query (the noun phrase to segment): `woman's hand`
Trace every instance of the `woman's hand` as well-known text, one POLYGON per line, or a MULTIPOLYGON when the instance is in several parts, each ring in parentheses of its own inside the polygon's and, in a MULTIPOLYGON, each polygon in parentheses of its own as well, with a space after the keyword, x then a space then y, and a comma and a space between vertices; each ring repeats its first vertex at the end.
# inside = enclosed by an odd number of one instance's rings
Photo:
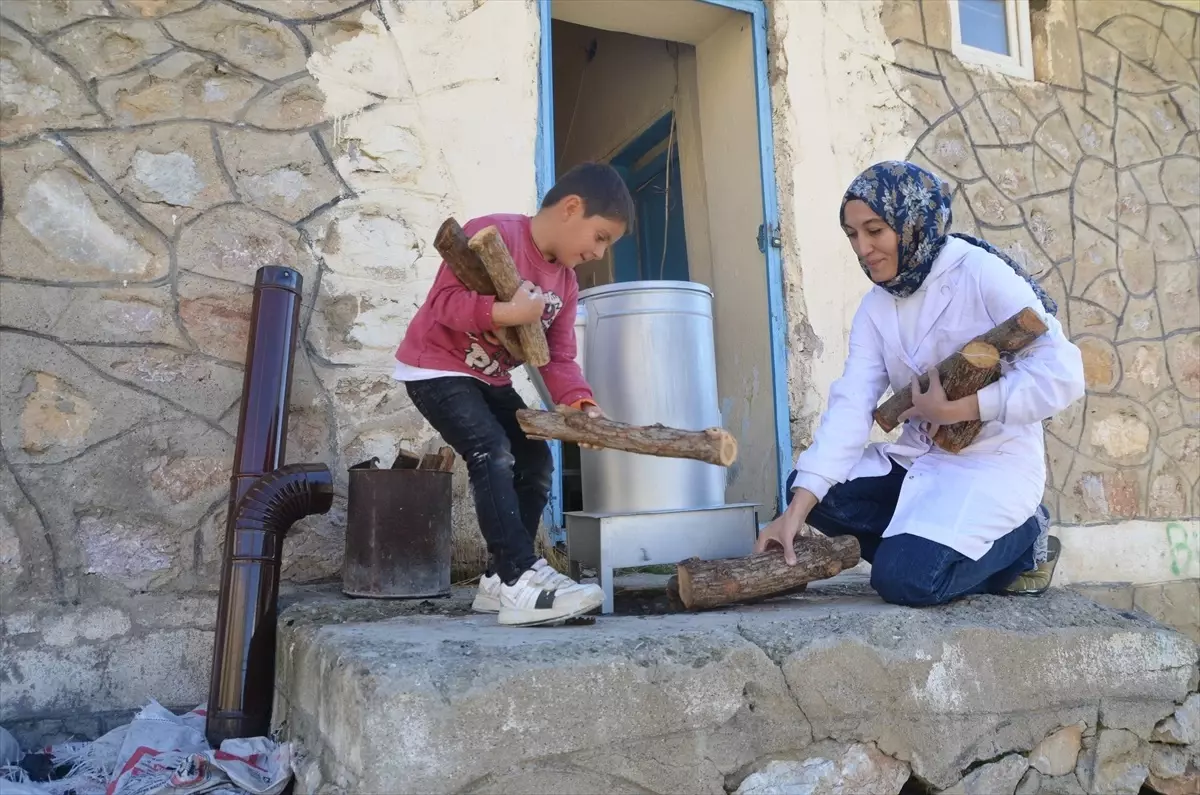
POLYGON ((801 488, 796 490, 792 501, 784 513, 767 525, 760 534, 754 546, 754 553, 765 552, 771 544, 781 546, 785 561, 790 566, 796 565, 797 561, 793 540, 798 536, 813 535, 806 527, 807 516, 818 501, 815 495, 805 489, 801 488))
POLYGON ((913 420, 929 423, 927 434, 931 439, 943 425, 950 425, 971 420, 979 419, 978 397, 974 394, 961 399, 952 401, 948 399, 942 386, 937 368, 929 370, 929 385, 927 391, 921 392, 918 378, 914 375, 911 385, 913 407, 899 415, 900 421, 913 420))

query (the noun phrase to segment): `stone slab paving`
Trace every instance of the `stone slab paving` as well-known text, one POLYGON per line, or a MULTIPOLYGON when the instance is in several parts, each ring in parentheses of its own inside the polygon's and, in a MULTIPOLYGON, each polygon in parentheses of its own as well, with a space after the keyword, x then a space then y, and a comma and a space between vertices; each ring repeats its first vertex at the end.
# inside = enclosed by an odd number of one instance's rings
POLYGON ((599 618, 593 626, 525 630, 500 628, 491 617, 463 615, 469 594, 423 603, 350 602, 322 593, 300 598, 282 612, 275 717, 279 729, 302 748, 298 793, 641 793, 898 792, 911 775, 936 792, 1134 792, 1155 775, 1163 793, 1196 784, 1197 738, 1179 737, 1174 726, 1190 725, 1189 694, 1197 690, 1197 647, 1191 640, 1136 614, 1106 608, 1072 592, 1056 591, 1041 599, 972 598, 951 606, 919 611, 885 605, 851 578, 815 587, 809 595, 746 608, 702 614, 599 618))

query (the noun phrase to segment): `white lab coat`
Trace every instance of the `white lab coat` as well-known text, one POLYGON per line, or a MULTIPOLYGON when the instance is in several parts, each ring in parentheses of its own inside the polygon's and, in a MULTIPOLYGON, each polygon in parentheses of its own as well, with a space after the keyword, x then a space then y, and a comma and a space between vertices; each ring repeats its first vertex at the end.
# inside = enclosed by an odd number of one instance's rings
POLYGON ((1080 350, 1065 337, 1058 320, 1046 313, 1029 285, 999 258, 958 238, 949 238, 920 291, 899 300, 877 286, 864 297, 853 319, 844 373, 831 387, 828 405, 811 446, 798 456, 796 487, 804 486, 822 499, 833 483, 886 474, 895 458, 910 466, 895 513, 883 537, 911 533, 952 548, 977 561, 997 540, 1032 517, 1043 495, 1046 477, 1042 423, 1083 396, 1086 387, 1080 350), (1003 363, 1001 379, 978 393, 983 428, 975 442, 956 455, 939 449, 913 422, 906 423, 897 442, 867 445, 874 410, 889 384, 896 391, 910 384, 912 376, 927 371, 971 340, 1027 307, 1037 310, 1049 330, 1016 357, 1003 363), (920 307, 904 307, 916 322, 906 332, 910 350, 901 343, 899 304, 916 300, 920 307))

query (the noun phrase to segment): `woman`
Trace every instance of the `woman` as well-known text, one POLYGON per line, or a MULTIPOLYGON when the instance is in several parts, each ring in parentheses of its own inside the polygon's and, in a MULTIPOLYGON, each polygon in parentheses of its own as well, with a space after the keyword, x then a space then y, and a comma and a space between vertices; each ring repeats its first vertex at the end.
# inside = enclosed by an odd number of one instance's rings
POLYGON ((860 542, 863 558, 872 563, 871 584, 886 602, 912 606, 935 605, 974 593, 1044 593, 1058 555, 1057 539, 1046 539, 1047 511, 1039 507, 1045 484, 1043 422, 1084 395, 1082 356, 1054 318, 1056 305, 1017 263, 982 241, 950 234, 951 198, 940 178, 908 162, 884 162, 869 168, 852 183, 841 204, 841 223, 861 266, 875 286, 863 299, 853 320, 844 374, 834 385, 812 445, 800 455, 789 483, 789 507, 758 537, 757 551, 779 543, 789 564, 796 562, 791 542, 806 524, 828 535, 853 534, 860 542), (1001 379, 971 396, 950 402, 938 382, 935 364, 1027 306, 1038 312, 1049 330, 1013 360, 1003 362, 1001 379), (897 442, 866 445, 878 402, 889 385, 896 390, 912 383, 914 399, 897 442), (985 421, 977 440, 955 455, 931 443, 938 426, 977 419, 985 421), (916 376, 927 371, 931 374, 928 390, 921 393, 916 376))

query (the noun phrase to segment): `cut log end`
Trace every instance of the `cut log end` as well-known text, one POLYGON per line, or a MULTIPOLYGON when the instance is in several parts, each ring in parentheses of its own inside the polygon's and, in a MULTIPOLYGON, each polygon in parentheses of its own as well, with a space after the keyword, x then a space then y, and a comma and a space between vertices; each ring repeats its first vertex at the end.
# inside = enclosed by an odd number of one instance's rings
POLYGON ((1032 309, 1027 307, 1021 310, 1016 319, 1017 325, 1027 334, 1035 337, 1045 333, 1048 329, 1046 325, 1039 315, 1032 309))
POLYGON ((961 351, 961 355, 967 364, 977 369, 984 370, 998 366, 1000 359, 1000 353, 994 345, 981 340, 975 340, 965 345, 961 351))
POLYGON ((723 429, 717 428, 710 428, 704 432, 714 443, 717 453, 718 465, 729 468, 738 458, 738 447, 736 438, 723 429))

